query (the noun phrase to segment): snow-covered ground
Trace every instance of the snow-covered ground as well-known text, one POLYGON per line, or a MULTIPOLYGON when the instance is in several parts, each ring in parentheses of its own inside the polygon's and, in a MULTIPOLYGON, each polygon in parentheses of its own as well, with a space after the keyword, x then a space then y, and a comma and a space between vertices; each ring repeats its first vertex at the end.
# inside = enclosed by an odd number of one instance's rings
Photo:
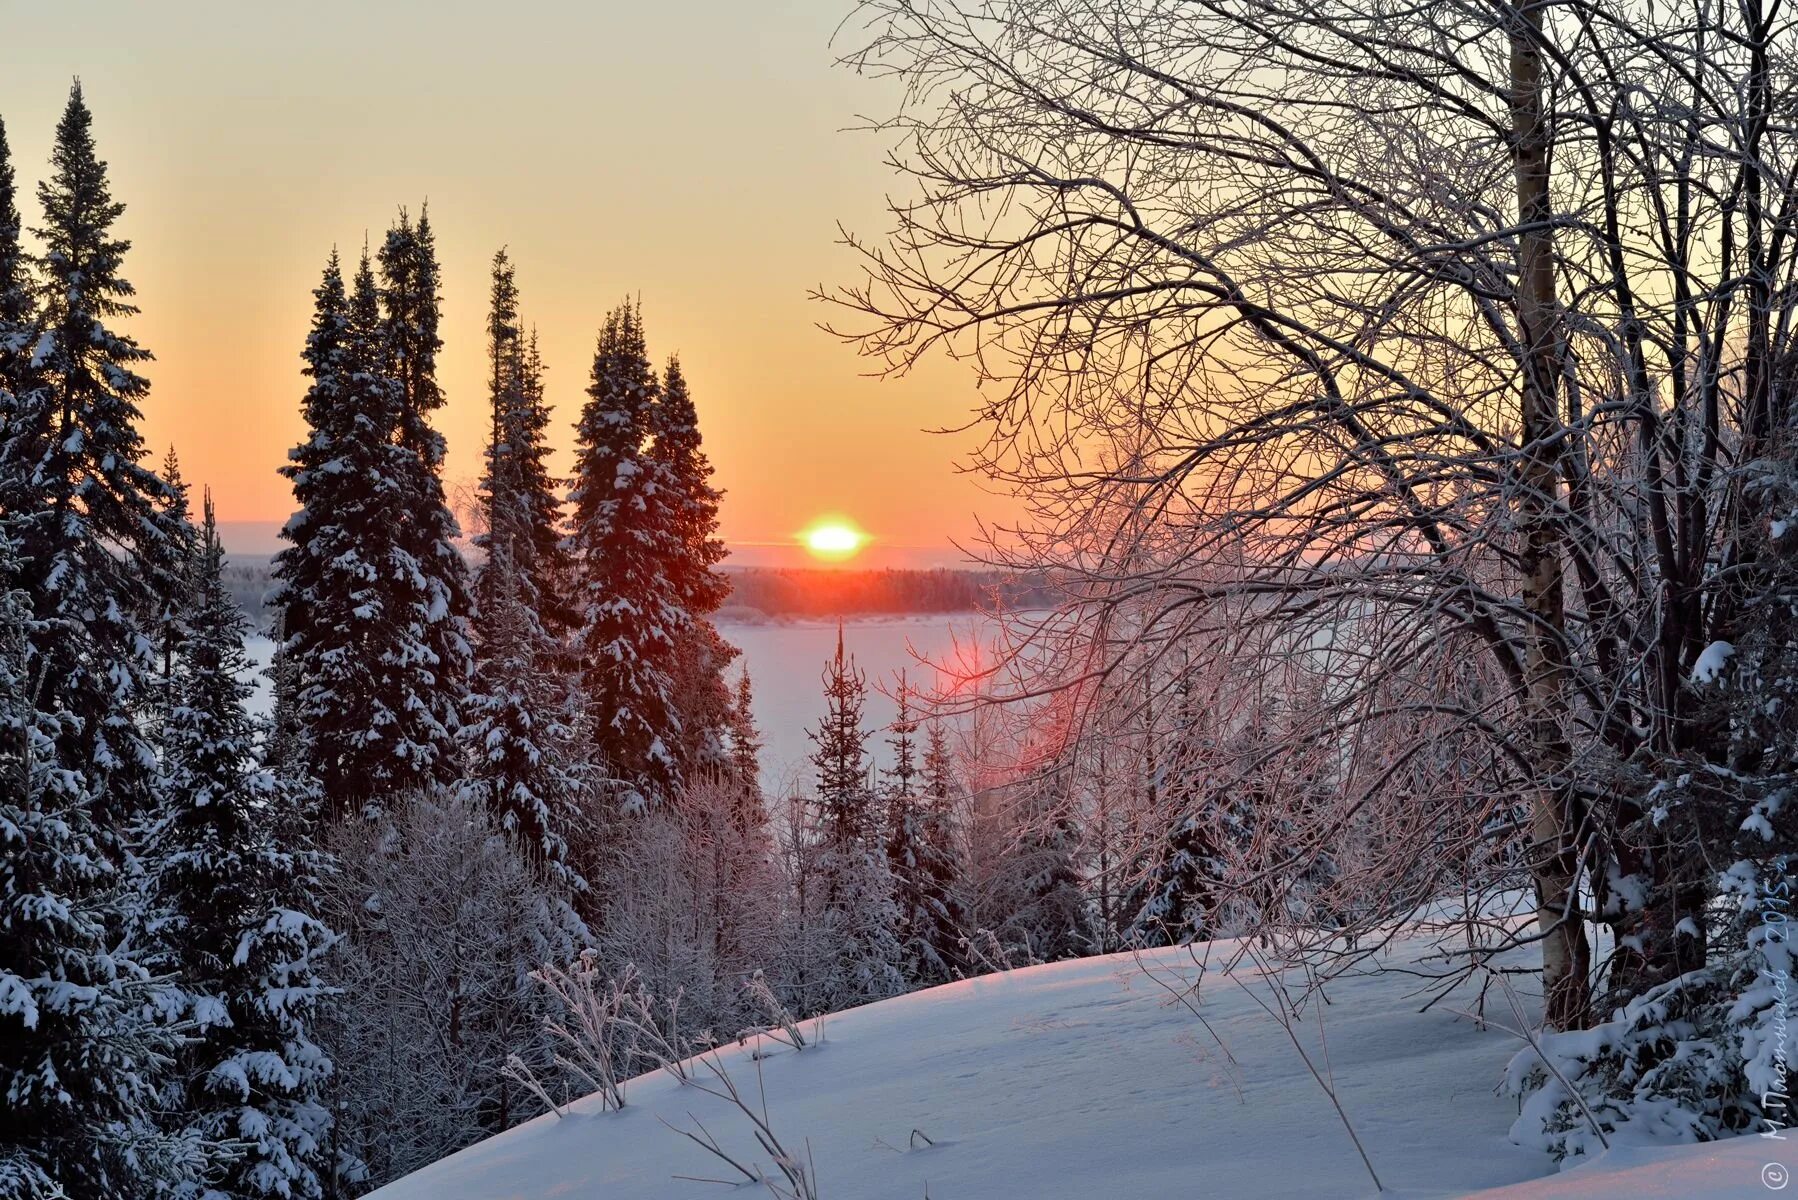
POLYGON ((1798 1164, 1798 1154, 1790 1140, 1780 1142, 1758 1136, 1745 1136, 1722 1142, 1661 1148, 1621 1147, 1560 1175, 1471 1194, 1466 1200, 1749 1200, 1753 1197, 1775 1197, 1790 1186, 1793 1165, 1798 1164))
MULTIPOLYGON (((1238 1200, 1372 1196, 1375 1189, 1331 1102, 1282 1028, 1249 995, 1271 999, 1253 967, 1206 972, 1196 1017, 1164 988, 1195 976, 1185 950, 1053 964, 940 987, 824 1019, 822 1043, 797 1052, 763 1038, 760 1078, 749 1049, 731 1045, 717 1060, 751 1099, 765 1095, 768 1122, 783 1143, 812 1157, 820 1200, 1007 1200, 1199 1197, 1238 1200)), ((1632 1150, 1558 1176, 1545 1156, 1507 1142, 1516 1104, 1493 1093, 1517 1039, 1454 1013, 1473 997, 1452 998, 1423 1013, 1415 975, 1394 972, 1342 978, 1328 987, 1329 1005, 1307 1007, 1298 1038, 1336 1092, 1389 1194, 1404 1198, 1457 1197, 1495 1186, 1494 1198, 1617 1197, 1703 1200, 1764 1194, 1761 1172, 1782 1144, 1756 1139, 1663 1152, 1632 1150)), ((743 1114, 664 1073, 633 1080, 622 1112, 601 1112, 591 1099, 482 1143, 375 1193, 383 1200, 670 1200, 729 1195, 732 1170, 671 1129, 707 1130, 738 1160, 774 1172, 743 1114)), ((1393 961, 1414 959, 1422 941, 1396 942, 1393 961)), ((1510 1025, 1508 1005, 1500 998, 1487 1015, 1510 1025)))

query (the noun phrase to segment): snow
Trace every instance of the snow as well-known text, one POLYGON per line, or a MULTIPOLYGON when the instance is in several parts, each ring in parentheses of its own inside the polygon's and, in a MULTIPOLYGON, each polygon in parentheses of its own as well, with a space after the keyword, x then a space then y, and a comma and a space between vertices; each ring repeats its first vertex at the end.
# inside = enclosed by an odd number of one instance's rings
POLYGON ((274 657, 275 643, 271 638, 258 634, 245 638, 245 652, 252 672, 248 681, 252 686, 252 693, 246 700, 246 707, 254 717, 265 718, 271 713, 273 705, 273 681, 268 671, 274 657))
POLYGON ((1722 675, 1735 651, 1732 642, 1718 640, 1708 645, 1700 655, 1692 670, 1692 681, 1696 684, 1707 684, 1716 680, 1722 675))
MULTIPOLYGON (((947 985, 806 1023, 803 1051, 767 1037, 730 1045, 715 1057, 735 1083, 790 1151, 812 1162, 821 1200, 1028 1200, 1206 1196, 1229 1200, 1371 1197, 1377 1194, 1335 1110, 1282 1028, 1244 989, 1274 1003, 1253 963, 1224 970, 1232 942, 1051 964, 947 985), (1193 952, 1208 961, 1196 1003, 1203 1023, 1167 990, 1199 975, 1193 952)), ((1485 1030, 1466 1017, 1476 1000, 1466 989, 1425 1012, 1415 973, 1361 971, 1328 985, 1328 1006, 1308 1005, 1295 1031, 1321 1076, 1332 1083, 1387 1192, 1398 1200, 1722 1200, 1782 1190, 1798 1160, 1792 1141, 1756 1136, 1690 1146, 1621 1145, 1560 1174, 1546 1156, 1506 1140, 1516 1109, 1494 1091, 1520 1041, 1502 1028, 1512 1020, 1505 1000, 1489 1005, 1485 1030)), ((685 1200, 716 1195, 734 1172, 675 1130, 706 1131, 736 1159, 780 1180, 744 1114, 663 1072, 628 1082, 623 1111, 603 1112, 593 1097, 476 1145, 372 1193, 381 1200, 548 1200, 587 1195, 617 1200, 685 1200)), ((1395 939, 1382 963, 1416 967, 1428 944, 1417 934, 1395 939)), ((735 1179, 743 1195, 773 1194, 735 1179)))
POLYGON ((1798 1150, 1790 1140, 1776 1141, 1756 1135, 1691 1146, 1665 1147, 1618 1147, 1558 1176, 1471 1194, 1466 1200, 1743 1200, 1750 1197, 1775 1195, 1789 1185, 1792 1163, 1798 1163, 1798 1150))
MULTIPOLYGON (((1176 949, 1053 964, 939 987, 825 1018, 822 1043, 798 1052, 768 1039, 725 1049, 719 1061, 749 1097, 765 1085, 769 1122, 785 1144, 809 1150, 825 1200, 980 1198, 1217 1196, 1241 1200, 1368 1196, 1374 1189, 1338 1116, 1283 1030, 1238 983, 1267 992, 1251 967, 1207 971, 1198 1002, 1205 1025, 1161 987, 1197 974, 1186 950, 1176 949), (759 1085, 751 1048, 765 1052, 759 1085)), ((1342 1104, 1388 1189, 1409 1200, 1443 1197, 1549 1175, 1548 1157, 1507 1142, 1515 1107, 1494 1093, 1518 1040, 1449 1011, 1475 1003, 1464 995, 1422 1012, 1415 974, 1346 977, 1329 986, 1329 1006, 1308 1006, 1296 1032, 1322 1074, 1335 1080, 1342 1104)), ((603 1114, 592 1098, 470 1148, 374 1193, 383 1200, 541 1200, 569 1196, 670 1200, 719 1195, 718 1184, 676 1179, 680 1175, 727 1179, 732 1171, 668 1127, 710 1130, 731 1153, 773 1170, 743 1115, 664 1073, 631 1081, 624 1111, 603 1114)), ((1416 959, 1421 942, 1397 942, 1398 957, 1416 959)))

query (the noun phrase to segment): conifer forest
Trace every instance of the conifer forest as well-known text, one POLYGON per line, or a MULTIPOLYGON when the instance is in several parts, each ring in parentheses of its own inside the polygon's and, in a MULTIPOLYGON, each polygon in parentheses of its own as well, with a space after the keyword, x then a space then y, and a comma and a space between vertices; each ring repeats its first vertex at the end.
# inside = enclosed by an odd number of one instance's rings
MULTIPOLYGON (((471 136, 476 168, 431 145, 357 171, 404 194, 337 212, 299 277, 271 247, 299 207, 253 217, 269 245, 157 218, 213 178, 138 137, 133 94, 97 66, 66 87, 53 128, 27 128, 7 110, 54 111, 15 82, 0 98, 0 1200, 664 1200, 732 1192, 790 1198, 1752 1197, 1789 1184, 1792 867, 1798 852, 1798 13, 1778 0, 1411 4, 1276 0, 805 0, 809 52, 867 115, 828 140, 795 122, 754 147, 721 136, 598 166, 616 186, 579 199, 593 224, 540 229, 554 176, 471 136), (836 256, 797 311, 711 308, 695 298, 746 264, 681 259, 683 205, 704 204, 748 256, 812 192, 859 215, 802 231, 836 256), (144 341, 171 286, 133 288, 145 252, 186 254, 189 235, 210 243, 187 277, 215 309, 166 365, 144 341), (292 370, 276 416, 179 365, 210 354, 292 370), (594 279, 580 247, 632 192, 668 213, 607 243, 655 246, 594 279), (288 515, 255 550, 241 459, 288 515), (270 303, 226 292, 216 259, 248 263, 270 303), (662 176, 716 165, 717 186, 697 199, 662 176), (973 532, 943 526, 966 475, 973 532)), ((715 95, 708 48, 736 40, 778 93, 787 15, 684 0, 700 61, 659 49, 632 66, 715 95)), ((379 0, 368 18, 432 31, 414 50, 485 54, 462 14, 379 0)), ((304 66, 309 44, 180 13, 168 28, 304 66)), ((218 119, 276 121, 241 171, 334 111, 300 98, 218 119)), ((494 50, 494 75, 444 85, 476 101, 532 73, 494 50)), ((649 103, 591 118, 673 130, 685 111, 649 103)), ((600 3, 587 17, 622 37, 659 18, 600 3)), ((332 82, 374 124, 379 78, 332 82)), ((519 20, 576 20, 559 0, 527 0, 519 20)), ((513 129, 542 116, 515 87, 513 129)))

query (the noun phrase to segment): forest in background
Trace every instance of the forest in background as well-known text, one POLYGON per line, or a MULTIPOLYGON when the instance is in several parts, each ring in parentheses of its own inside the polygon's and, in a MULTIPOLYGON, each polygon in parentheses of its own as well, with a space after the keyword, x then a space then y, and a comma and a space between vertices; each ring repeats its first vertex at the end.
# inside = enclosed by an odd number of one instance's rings
MULTIPOLYGON (((725 563, 720 571, 730 588, 718 619, 739 622, 786 618, 822 618, 973 613, 1045 607, 1054 602, 1054 594, 1039 576, 978 569, 732 567, 725 563)), ((271 601, 274 579, 272 558, 246 554, 228 554, 223 575, 232 594, 259 633, 271 631, 277 613, 271 601)))

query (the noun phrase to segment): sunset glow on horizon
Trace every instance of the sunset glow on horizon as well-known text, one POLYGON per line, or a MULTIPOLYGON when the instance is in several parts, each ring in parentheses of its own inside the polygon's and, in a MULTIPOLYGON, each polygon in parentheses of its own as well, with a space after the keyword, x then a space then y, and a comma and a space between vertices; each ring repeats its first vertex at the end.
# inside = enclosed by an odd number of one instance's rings
POLYGON ((844 518, 830 517, 821 519, 800 535, 801 542, 814 557, 827 562, 841 562, 852 558, 872 539, 844 518))
POLYGON ((679 353, 724 498, 721 535, 750 556, 805 562, 790 533, 819 512, 850 504, 889 554, 943 559, 995 502, 952 466, 968 445, 924 430, 962 425, 976 398, 969 372, 936 360, 893 382, 866 377, 872 365, 817 325, 841 317, 807 295, 856 278, 856 257, 836 243, 842 226, 874 235, 889 224, 880 198, 896 186, 873 136, 842 132, 890 100, 881 83, 835 67, 831 38, 844 13, 837 0, 812 0, 771 8, 692 0, 656 7, 549 0, 496 24, 486 8, 447 2, 424 23, 405 5, 328 0, 302 10, 187 2, 145 6, 108 1, 18 10, 10 36, 28 47, 0 86, 0 111, 13 150, 27 229, 40 224, 34 193, 72 77, 81 77, 130 248, 122 264, 143 312, 119 324, 155 355, 142 427, 154 462, 173 444, 189 482, 211 487, 225 528, 286 521, 295 503, 278 470, 302 435, 300 356, 322 267, 334 246, 352 263, 366 238, 375 245, 402 205, 415 215, 427 201, 442 265, 444 406, 433 418, 449 444, 443 479, 454 503, 473 496, 488 428, 486 315, 490 258, 503 245, 517 268, 523 322, 540 334, 557 472, 565 476, 600 321, 623 297, 640 295, 652 361, 679 353))

